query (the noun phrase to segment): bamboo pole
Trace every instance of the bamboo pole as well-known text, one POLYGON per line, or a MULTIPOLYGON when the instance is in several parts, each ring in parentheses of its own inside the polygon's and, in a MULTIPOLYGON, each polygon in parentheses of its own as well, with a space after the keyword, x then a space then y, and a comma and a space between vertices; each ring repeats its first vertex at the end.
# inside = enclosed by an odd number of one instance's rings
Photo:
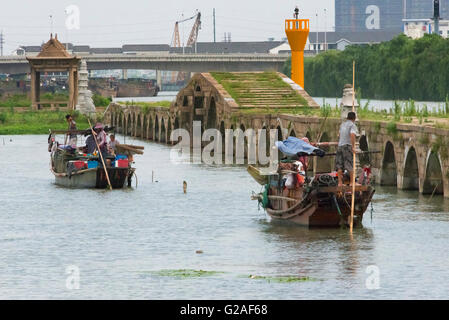
MULTIPOLYGON (((350 232, 352 235, 353 227, 353 223, 355 204, 355 186, 356 166, 356 152, 357 151, 353 150, 353 162, 352 183, 352 194, 351 207, 350 228, 350 232)), ((352 112, 355 112, 355 61, 353 61, 353 93, 352 108, 352 112)))
POLYGON ((112 187, 107 170, 102 153, 101 152, 97 139, 89 118, 87 118, 92 134, 93 137, 97 147, 97 150, 100 156, 106 176, 109 190, 112 190, 112 187))
MULTIPOLYGON (((324 126, 328 118, 328 116, 326 116, 322 123, 320 127, 320 129, 319 133, 317 137, 317 144, 319 144, 322 137, 323 133, 324 126)), ((316 176, 317 166, 317 159, 314 159, 313 162, 313 174, 314 178, 316 176)))

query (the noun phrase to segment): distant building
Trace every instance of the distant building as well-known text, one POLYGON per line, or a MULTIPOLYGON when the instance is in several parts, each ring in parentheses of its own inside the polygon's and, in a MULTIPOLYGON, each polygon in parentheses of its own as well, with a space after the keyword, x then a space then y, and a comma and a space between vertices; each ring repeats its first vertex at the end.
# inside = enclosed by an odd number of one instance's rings
MULTIPOLYGON (((425 34, 432 34, 434 30, 434 21, 431 19, 404 19, 404 34, 414 39, 422 38, 425 34)), ((439 25, 439 31, 440 35, 444 38, 449 38, 449 20, 440 20, 439 25)))
MULTIPOLYGON (((404 0, 405 6, 405 19, 429 19, 433 17, 434 9, 433 4, 433 0, 404 0)), ((440 0, 440 15, 441 19, 449 20, 449 0, 440 0)))
MULTIPOLYGON (((389 41, 395 36, 391 32, 381 31, 373 31, 368 33, 364 32, 310 32, 305 48, 305 54, 312 55, 327 50, 345 50, 346 47, 350 45, 367 45, 376 44, 387 41, 389 41)), ((275 54, 285 54, 290 53, 290 47, 288 41, 270 50, 270 53, 275 54)))
POLYGON ((404 0, 335 0, 335 32, 369 32, 375 30, 389 32, 394 35, 402 32, 402 20, 404 16, 403 4, 404 0))

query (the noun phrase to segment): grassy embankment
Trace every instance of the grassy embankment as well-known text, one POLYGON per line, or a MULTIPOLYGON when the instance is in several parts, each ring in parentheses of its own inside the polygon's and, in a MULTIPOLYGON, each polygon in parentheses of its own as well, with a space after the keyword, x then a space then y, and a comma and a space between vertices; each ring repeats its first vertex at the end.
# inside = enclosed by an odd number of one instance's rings
MULTIPOLYGON (((59 111, 43 111, 17 112, 7 111, 9 112, 0 112, 0 135, 40 134, 49 134, 49 129, 58 130, 67 130, 67 123, 65 119, 67 112, 59 111)), ((75 112, 73 115, 79 129, 84 129, 88 128, 88 122, 86 117, 75 112)))
MULTIPOLYGON (((35 111, 31 110, 31 102, 26 95, 15 95, 8 98, 0 99, 0 135, 27 134, 47 134, 49 129, 58 130, 63 130, 67 129, 67 124, 65 118, 67 111, 53 111, 47 110, 35 111), (18 112, 14 109, 19 107, 24 108, 30 108, 25 112, 18 112)), ((79 129, 83 129, 88 128, 88 122, 86 117, 81 115, 76 111, 71 113, 74 117, 79 129)), ((68 98, 67 96, 59 94, 45 94, 44 97, 46 101, 60 101, 68 98)), ((94 95, 94 103, 98 106, 108 106, 110 99, 94 95)), ((101 119, 102 115, 98 114, 96 119, 101 119)))
POLYGON ((307 106, 308 104, 305 98, 292 89, 290 85, 283 81, 281 77, 275 72, 249 73, 235 73, 213 72, 211 74, 224 88, 241 107, 249 110, 265 108, 275 105, 280 108, 292 108, 296 106, 307 106))

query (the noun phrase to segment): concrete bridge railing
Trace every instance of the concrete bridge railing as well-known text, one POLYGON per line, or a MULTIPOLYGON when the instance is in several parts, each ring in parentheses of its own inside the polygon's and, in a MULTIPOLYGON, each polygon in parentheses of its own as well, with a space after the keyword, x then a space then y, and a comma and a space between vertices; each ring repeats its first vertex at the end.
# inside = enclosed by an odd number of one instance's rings
MULTIPOLYGON (((232 71, 254 71, 275 70, 280 71, 288 57, 287 55, 260 54, 143 54, 139 55, 121 54, 94 54, 90 55, 80 55, 87 63, 88 70, 134 69, 145 70, 160 70, 173 71, 196 72, 205 72, 210 70, 231 72, 232 71)), ((0 73, 16 74, 30 72, 30 68, 28 62, 24 56, 5 56, 0 58, 0 73)))

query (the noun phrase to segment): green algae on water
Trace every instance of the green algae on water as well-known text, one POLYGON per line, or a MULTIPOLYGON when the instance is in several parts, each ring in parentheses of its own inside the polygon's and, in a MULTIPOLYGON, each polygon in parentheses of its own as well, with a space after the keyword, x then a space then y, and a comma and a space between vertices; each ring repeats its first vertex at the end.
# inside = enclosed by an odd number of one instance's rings
POLYGON ((180 269, 174 270, 169 269, 165 270, 161 270, 152 272, 154 274, 160 276, 183 278, 206 277, 221 274, 224 272, 214 271, 197 270, 189 269, 180 269))
POLYGON ((288 276, 262 276, 250 275, 249 278, 252 279, 261 280, 265 280, 269 282, 285 283, 298 282, 302 282, 317 281, 317 279, 312 278, 308 277, 288 276))

